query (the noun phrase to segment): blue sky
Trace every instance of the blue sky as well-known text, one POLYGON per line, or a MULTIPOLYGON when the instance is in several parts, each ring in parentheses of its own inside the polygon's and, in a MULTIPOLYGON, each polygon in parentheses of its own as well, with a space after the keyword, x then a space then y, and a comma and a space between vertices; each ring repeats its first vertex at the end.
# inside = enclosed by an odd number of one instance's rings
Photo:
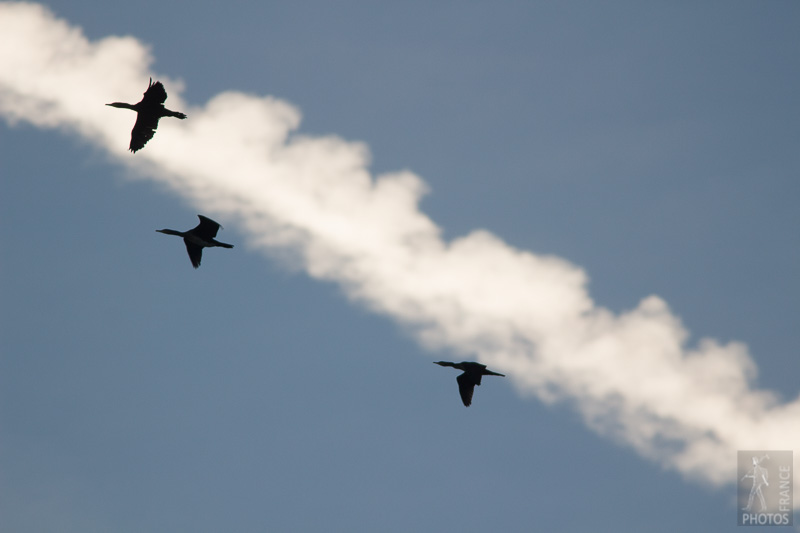
MULTIPOLYGON (((43 69, 38 79, 15 61, 36 47, 5 48, 0 86, 0 212, 3 220, 0 517, 8 531, 261 531, 558 530, 729 531, 735 527, 734 451, 759 446, 798 450, 796 406, 798 390, 798 222, 798 6, 795 2, 672 4, 406 3, 392 7, 358 2, 267 5, 142 2, 129 7, 77 2, 49 4, 53 12, 91 40, 127 35, 149 47, 153 63, 138 63, 139 44, 122 40, 103 68, 43 69), (188 112, 183 124, 163 122, 154 139, 136 156, 125 151, 134 114, 102 106, 110 101, 138 101, 150 75, 166 82, 169 108, 188 112), (193 228, 198 212, 222 222, 219 240, 236 244, 234 250, 210 249, 194 272, 179 241, 152 230, 193 228), (459 404, 454 371, 430 365, 432 360, 480 359, 509 378, 486 378, 469 410, 459 404), (703 443, 702 430, 715 436, 711 452, 680 455, 673 446, 703 443), (94 98, 99 100, 82 124, 64 103, 94 98), (207 102, 226 90, 237 93, 217 103, 225 116, 215 118, 207 102), (675 334, 681 354, 651 339, 675 334), (253 165, 274 137, 267 165, 253 165), (34 84, 60 74, 59 84, 34 84)), ((64 46, 51 59, 84 57, 80 46, 64 46)), ((56 32, 40 32, 42 47, 56 32)))

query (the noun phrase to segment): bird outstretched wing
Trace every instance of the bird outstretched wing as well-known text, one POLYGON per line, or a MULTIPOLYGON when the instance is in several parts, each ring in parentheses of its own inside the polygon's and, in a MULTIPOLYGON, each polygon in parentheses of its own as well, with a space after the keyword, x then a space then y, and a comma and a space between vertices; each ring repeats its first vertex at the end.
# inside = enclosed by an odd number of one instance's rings
POLYGON ((202 247, 187 241, 185 238, 184 240, 189 257, 194 268, 196 269, 200 266, 202 257, 202 247))
POLYGON ((457 378, 459 388, 459 392, 463 403, 467 407, 471 405, 475 383, 471 376, 466 373, 461 373, 457 378))
POLYGON ((201 223, 192 230, 197 236, 207 240, 214 239, 216 236, 221 225, 218 223, 202 215, 197 215, 201 223))
POLYGON ((135 152, 143 148, 148 141, 152 139, 158 126, 159 117, 153 114, 139 112, 135 123, 131 133, 130 151, 135 152))
POLYGON ((163 85, 160 81, 152 82, 152 78, 150 78, 150 82, 148 88, 145 92, 142 101, 143 104, 147 106, 161 104, 165 102, 167 98, 167 94, 163 85))

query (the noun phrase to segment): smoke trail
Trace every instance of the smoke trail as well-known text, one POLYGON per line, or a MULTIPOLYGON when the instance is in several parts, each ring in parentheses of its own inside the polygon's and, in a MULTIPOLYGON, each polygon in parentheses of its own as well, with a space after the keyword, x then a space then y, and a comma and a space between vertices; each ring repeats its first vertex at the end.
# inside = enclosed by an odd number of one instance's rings
POLYGON ((756 368, 744 345, 704 339, 695 346, 686 346, 687 332, 662 299, 649 295, 634 310, 618 315, 596 305, 587 294, 585 272, 565 260, 514 249, 495 236, 480 230, 449 242, 442 241, 438 227, 417 208, 426 185, 410 171, 370 177, 366 147, 334 137, 311 138, 293 134, 301 120, 297 110, 283 101, 231 92, 218 95, 201 108, 190 108, 180 100, 179 86, 161 76, 170 89, 170 108, 185 110, 192 120, 163 122, 154 143, 132 158, 122 132, 129 131, 132 116, 100 105, 116 100, 138 101, 138 89, 150 75, 148 50, 134 38, 111 37, 93 42, 37 4, 0 4, 0 113, 8 122, 26 121, 43 128, 57 128, 86 139, 141 174, 164 183, 206 211, 238 220, 253 245, 271 254, 288 252, 313 278, 337 281, 352 299, 413 329, 422 343, 479 359, 512 377, 520 392, 548 401, 570 401, 594 430, 627 443, 643 456, 704 482, 719 485, 734 481, 736 449, 800 449, 800 399, 782 405, 771 392, 753 388, 756 368))

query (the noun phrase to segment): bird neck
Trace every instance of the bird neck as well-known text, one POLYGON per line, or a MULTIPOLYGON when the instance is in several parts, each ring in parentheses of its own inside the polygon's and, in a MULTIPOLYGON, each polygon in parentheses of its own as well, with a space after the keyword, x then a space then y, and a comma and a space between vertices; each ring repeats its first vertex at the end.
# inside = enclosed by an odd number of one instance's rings
POLYGON ((162 230, 157 230, 155 231, 163 233, 165 234, 179 236, 183 237, 184 236, 184 232, 182 232, 170 229, 160 229, 162 230))
POLYGON ((133 105, 128 103, 120 102, 113 102, 115 103, 106 104, 106 105, 118 108, 123 108, 132 110, 136 111, 138 109, 133 105))

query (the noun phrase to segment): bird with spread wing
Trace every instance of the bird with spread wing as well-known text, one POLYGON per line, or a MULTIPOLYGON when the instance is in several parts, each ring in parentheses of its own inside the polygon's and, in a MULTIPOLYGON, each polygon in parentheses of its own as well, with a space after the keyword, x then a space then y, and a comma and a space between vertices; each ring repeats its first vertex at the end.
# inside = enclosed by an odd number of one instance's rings
POLYGON ((482 376, 487 375, 500 376, 505 377, 505 375, 488 370, 485 365, 475 362, 463 362, 457 363, 442 361, 433 363, 445 367, 451 367, 464 371, 457 378, 460 395, 464 406, 470 407, 474 391, 474 387, 480 385, 482 376))
POLYGON ((197 215, 200 220, 200 224, 194 228, 184 232, 168 229, 155 230, 165 234, 179 236, 183 238, 188 254, 192 264, 195 269, 199 267, 201 263, 203 247, 216 247, 233 248, 233 245, 217 241, 215 238, 221 226, 220 224, 202 215, 197 215))
POLYGON ((135 104, 130 104, 122 102, 115 102, 106 105, 118 108, 130 109, 137 112, 137 118, 131 133, 130 151, 134 153, 143 148, 148 141, 153 138, 161 117, 174 117, 182 120, 186 118, 186 114, 166 109, 164 103, 167 98, 166 90, 160 81, 153 82, 151 77, 150 82, 141 101, 135 104))

